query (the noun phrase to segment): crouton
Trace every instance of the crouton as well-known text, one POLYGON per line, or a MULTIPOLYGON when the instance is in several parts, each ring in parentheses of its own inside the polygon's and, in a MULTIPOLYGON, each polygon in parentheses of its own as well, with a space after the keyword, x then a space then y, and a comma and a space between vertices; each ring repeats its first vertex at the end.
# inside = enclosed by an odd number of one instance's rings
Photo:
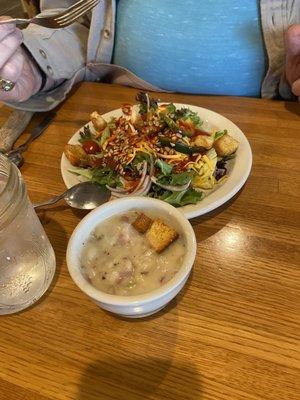
POLYGON ((202 147, 208 150, 212 148, 214 141, 214 140, 213 136, 203 135, 197 135, 194 141, 193 140, 193 145, 200 147, 202 147))
POLYGON ((167 225, 159 219, 155 219, 146 234, 146 236, 149 242, 151 247, 158 253, 162 252, 165 249, 174 241, 178 238, 178 234, 175 229, 167 225))
POLYGON ((224 135, 215 141, 214 146, 218 156, 228 156, 235 152, 238 148, 239 142, 227 134, 224 134, 224 135))
POLYGON ((79 143, 78 145, 67 144, 64 148, 64 152, 66 156, 70 162, 73 166, 81 166, 87 163, 87 158, 88 158, 86 153, 79 143))
POLYGON ((133 227, 140 233, 144 234, 150 227, 153 221, 153 220, 144 214, 142 213, 141 212, 132 224, 133 227))
POLYGON ((136 108, 133 108, 132 110, 131 119, 130 117, 131 124, 132 124, 134 128, 138 129, 143 127, 143 120, 139 112, 136 108))
MULTIPOLYGON (((106 128, 107 124, 107 123, 101 115, 96 111, 95 111, 90 115, 91 121, 94 127, 97 132, 98 133, 102 131, 106 128)), ((95 136, 97 137, 100 136, 96 134, 95 136)))

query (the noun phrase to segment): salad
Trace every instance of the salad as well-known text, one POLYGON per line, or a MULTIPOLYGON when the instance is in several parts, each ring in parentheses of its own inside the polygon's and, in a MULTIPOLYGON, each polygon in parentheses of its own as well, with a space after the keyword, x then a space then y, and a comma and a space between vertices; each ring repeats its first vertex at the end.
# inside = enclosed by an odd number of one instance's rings
POLYGON ((177 207, 197 203, 202 200, 205 195, 226 179, 227 173, 227 161, 233 158, 239 144, 226 130, 218 131, 211 128, 193 111, 187 107, 177 108, 173 103, 163 104, 150 97, 148 93, 141 92, 136 97, 137 105, 124 104, 122 108, 122 116, 106 120, 96 112, 91 113, 91 123, 81 130, 78 144, 66 144, 64 153, 72 166, 69 171, 82 177, 86 180, 90 180, 107 187, 111 192, 113 197, 138 196, 148 196, 163 200, 177 207))

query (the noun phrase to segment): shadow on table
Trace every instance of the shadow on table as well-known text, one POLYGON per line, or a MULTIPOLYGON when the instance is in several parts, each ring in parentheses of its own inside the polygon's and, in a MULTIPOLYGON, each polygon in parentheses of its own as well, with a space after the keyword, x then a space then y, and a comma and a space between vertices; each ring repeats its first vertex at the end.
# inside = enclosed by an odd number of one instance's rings
POLYGON ((167 399, 177 400, 201 399, 201 386, 200 377, 192 362, 188 359, 185 363, 174 361, 172 358, 168 359, 157 358, 147 355, 141 359, 128 353, 126 361, 110 358, 106 358, 93 363, 87 367, 82 376, 79 388, 78 400, 103 400, 107 399, 112 400, 135 400, 139 399, 143 400, 148 399, 167 399), (167 380, 166 384, 163 383, 167 380))
POLYGON ((230 207, 238 198, 242 193, 245 187, 246 187, 246 183, 232 198, 222 205, 212 211, 198 217, 197 217, 190 219, 191 224, 194 226, 201 223, 211 219, 217 216, 222 213, 230 207))
POLYGON ((42 223, 47 223, 47 220, 50 220, 50 217, 48 217, 52 214, 50 213, 63 212, 67 210, 71 210, 75 217, 82 219, 90 212, 93 210, 86 210, 76 209, 71 207, 62 201, 61 203, 49 206, 46 206, 45 208, 38 210, 37 211, 38 216, 43 219, 42 223))
POLYGON ((222 229, 229 223, 231 219, 231 215, 225 212, 229 208, 234 205, 235 202, 242 193, 246 185, 244 185, 237 194, 233 196, 230 200, 216 209, 212 211, 201 216, 190 219, 190 222, 194 229, 196 237, 198 243, 207 239, 215 234, 222 229), (213 219, 219 216, 222 213, 222 220, 218 220, 218 224, 214 227, 210 227, 206 226, 201 229, 204 223, 213 219))
POLYGON ((49 214, 43 211, 38 212, 38 216, 41 222, 54 251, 56 259, 56 270, 51 284, 49 288, 45 294, 40 301, 41 301, 45 298, 50 295, 52 291, 55 286, 60 274, 61 268, 64 262, 65 258, 65 252, 67 247, 68 239, 67 234, 63 226, 56 221, 49 217, 49 214), (55 239, 55 237, 59 237, 59 240, 55 239))
POLYGON ((296 115, 300 116, 300 103, 297 101, 293 102, 289 101, 291 102, 285 102, 285 108, 290 112, 296 115))

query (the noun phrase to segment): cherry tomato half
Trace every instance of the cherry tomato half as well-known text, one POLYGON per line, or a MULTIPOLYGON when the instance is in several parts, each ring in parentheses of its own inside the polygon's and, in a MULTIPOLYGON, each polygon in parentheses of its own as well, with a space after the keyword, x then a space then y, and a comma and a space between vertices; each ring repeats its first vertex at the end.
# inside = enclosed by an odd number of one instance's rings
POLYGON ((91 140, 87 140, 83 142, 82 146, 84 150, 87 154, 94 154, 100 151, 100 147, 99 146, 95 141, 91 140))

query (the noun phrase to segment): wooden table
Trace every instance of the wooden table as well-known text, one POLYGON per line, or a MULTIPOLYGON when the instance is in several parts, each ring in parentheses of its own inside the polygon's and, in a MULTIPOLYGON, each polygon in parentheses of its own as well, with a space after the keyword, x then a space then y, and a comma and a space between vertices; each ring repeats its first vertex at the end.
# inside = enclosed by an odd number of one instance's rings
MULTIPOLYGON (((300 304, 299 267, 300 119, 299 104, 255 99, 158 94, 159 99, 203 106, 222 114, 237 124, 246 134, 253 150, 254 162, 251 175, 244 189, 228 207, 193 222, 198 242, 197 256, 192 276, 182 293, 163 311, 147 319, 128 321, 102 311, 75 286, 68 273, 65 260, 65 250, 71 233, 84 214, 61 206, 41 215, 42 222, 55 250, 57 258, 57 273, 48 294, 32 308, 19 314, 2 317, 0 328, 0 400, 66 399, 95 400, 177 399, 226 400, 295 400, 300 398, 300 356, 299 352, 300 320, 299 316, 300 304)), ((26 161, 21 170, 27 183, 32 201, 40 201, 63 190, 64 186, 60 173, 60 158, 64 145, 77 129, 89 119, 89 113, 97 109, 102 113, 118 108, 121 103, 133 102, 137 90, 110 85, 85 83, 75 90, 58 112, 56 120, 26 153, 26 161)), ((1 123, 9 111, 3 106, 0 112, 1 123)))

